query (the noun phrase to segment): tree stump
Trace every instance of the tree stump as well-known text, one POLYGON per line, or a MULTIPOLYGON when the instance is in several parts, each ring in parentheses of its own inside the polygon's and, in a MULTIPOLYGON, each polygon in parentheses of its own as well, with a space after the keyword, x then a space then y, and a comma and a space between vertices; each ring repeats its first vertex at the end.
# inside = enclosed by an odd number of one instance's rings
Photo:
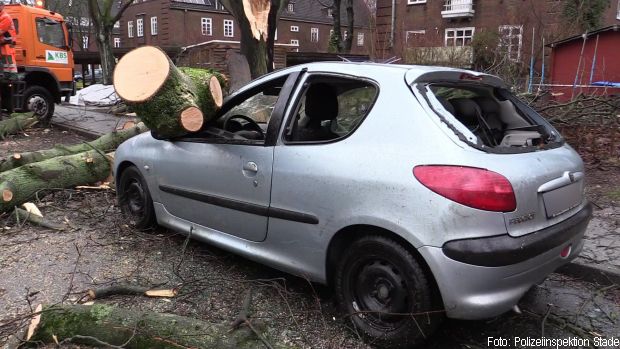
POLYGON ((212 119, 222 105, 223 99, 221 86, 216 75, 212 74, 189 76, 181 72, 161 49, 151 46, 143 46, 127 53, 118 63, 114 72, 114 86, 118 95, 128 104, 132 106, 140 119, 152 130, 162 137, 173 137, 199 131, 206 122, 212 119))

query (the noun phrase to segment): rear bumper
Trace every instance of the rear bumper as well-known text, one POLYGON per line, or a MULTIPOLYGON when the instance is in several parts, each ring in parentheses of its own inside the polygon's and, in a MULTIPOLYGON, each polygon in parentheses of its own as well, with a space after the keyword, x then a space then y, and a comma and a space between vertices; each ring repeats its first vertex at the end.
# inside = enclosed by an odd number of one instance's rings
POLYGON ((592 216, 592 205, 588 202, 582 209, 571 217, 553 226, 516 238, 507 234, 489 237, 455 240, 445 243, 442 249, 445 255, 454 260, 469 264, 490 267, 496 267, 510 265, 523 262, 562 244, 568 240, 584 232, 592 216))
MULTIPOLYGON (((456 260, 447 256, 442 248, 427 246, 422 247, 418 250, 427 262, 438 284, 443 300, 447 316, 451 318, 464 319, 484 319, 499 315, 511 309, 532 286, 541 281, 559 267, 569 262, 578 256, 583 247, 583 236, 591 215, 591 208, 588 203, 578 214, 581 219, 570 219, 558 224, 559 234, 565 237, 558 244, 537 255, 510 265, 494 266, 475 265, 456 260), (561 257, 560 252, 568 245, 572 246, 571 253, 566 257, 561 257), (577 224, 571 226, 571 222, 577 224)), ((483 255, 490 259, 494 258, 490 251, 484 251, 483 255)), ((534 248, 535 244, 524 246, 524 252, 534 248)), ((519 238, 509 238, 515 240, 526 241, 526 236, 519 238)), ((509 255, 516 255, 518 251, 512 251, 509 255)), ((483 264, 498 264, 495 262, 488 262, 483 264)), ((533 234, 542 233, 546 229, 533 234)))

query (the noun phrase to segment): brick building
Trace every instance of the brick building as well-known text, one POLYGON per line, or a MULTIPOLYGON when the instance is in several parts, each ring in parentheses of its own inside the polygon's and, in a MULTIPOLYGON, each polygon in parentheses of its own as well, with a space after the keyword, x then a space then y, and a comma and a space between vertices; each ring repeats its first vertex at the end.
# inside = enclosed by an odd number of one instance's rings
MULTIPOLYGON (((434 63, 418 61, 425 57, 429 58, 437 64, 447 64, 455 53, 463 55, 464 60, 452 65, 466 65, 472 61, 473 53, 470 45, 475 35, 488 31, 495 31, 499 36, 500 46, 511 61, 529 64, 532 46, 532 37, 534 37, 535 57, 539 65, 543 50, 542 37, 549 43, 580 32, 574 23, 566 23, 562 17, 565 0, 377 0, 377 56, 381 58, 398 57, 409 63, 434 63)), ((620 0, 611 0, 606 12, 601 20, 603 25, 611 25, 620 23, 620 0)))
MULTIPOLYGON (((166 47, 183 47, 208 42, 238 42, 240 38, 240 31, 235 19, 215 0, 143 0, 129 7, 123 15, 120 24, 121 35, 118 44, 122 47, 137 47, 144 44, 166 47)), ((285 45, 296 51, 327 52, 333 20, 329 9, 323 6, 316 0, 291 0, 282 13, 278 25, 276 45, 285 45)), ((369 11, 362 0, 354 0, 355 28, 352 53, 367 54, 370 40, 368 33, 369 11)), ((343 13, 343 24, 347 22, 343 13)), ((343 32, 347 29, 343 27, 343 32)))

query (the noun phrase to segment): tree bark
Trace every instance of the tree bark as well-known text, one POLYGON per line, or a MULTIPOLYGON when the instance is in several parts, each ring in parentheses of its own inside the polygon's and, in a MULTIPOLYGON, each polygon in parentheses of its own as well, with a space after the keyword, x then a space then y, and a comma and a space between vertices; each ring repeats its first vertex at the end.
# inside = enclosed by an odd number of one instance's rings
MULTIPOLYGON (((29 340, 30 345, 41 342, 54 343, 54 335, 60 343, 66 339, 72 338, 70 342, 101 346, 103 341, 110 345, 139 349, 143 348, 160 349, 198 348, 206 349, 211 348, 217 349, 224 348, 259 348, 265 346, 254 333, 245 326, 233 332, 228 324, 216 324, 177 315, 123 309, 100 304, 90 306, 78 305, 60 305, 44 308, 33 335, 29 340)), ((275 348, 283 348, 286 346, 271 344, 275 348)), ((265 337, 265 331, 261 331, 261 336, 265 337)), ((260 327, 254 323, 253 328, 260 327)))
POLYGON ((16 133, 21 131, 37 123, 38 121, 36 117, 33 117, 33 113, 29 112, 27 113, 17 113, 13 114, 10 118, 0 121, 0 140, 4 139, 8 135, 16 133))
POLYGON ((87 143, 78 144, 71 146, 57 145, 53 148, 49 149, 23 153, 16 153, 6 158, 0 160, 0 172, 4 172, 30 163, 38 162, 54 158, 60 156, 71 155, 96 149, 105 152, 109 152, 114 150, 124 141, 132 137, 148 130, 142 122, 134 126, 124 130, 116 131, 106 134, 95 140, 87 143))
POLYGON ((89 184, 107 179, 111 172, 111 166, 110 159, 99 151, 93 150, 91 151, 66 156, 62 156, 39 162, 29 164, 4 172, 0 173, 0 212, 6 212, 34 197, 38 191, 49 188, 66 188, 89 184))
POLYGON ((128 105, 132 105, 136 113, 148 127, 162 137, 172 137, 184 135, 190 132, 199 131, 206 122, 213 118, 223 103, 222 89, 216 73, 210 71, 195 69, 186 69, 187 75, 178 69, 161 49, 151 46, 143 46, 126 54, 119 62, 114 73, 114 84, 116 92, 128 105))

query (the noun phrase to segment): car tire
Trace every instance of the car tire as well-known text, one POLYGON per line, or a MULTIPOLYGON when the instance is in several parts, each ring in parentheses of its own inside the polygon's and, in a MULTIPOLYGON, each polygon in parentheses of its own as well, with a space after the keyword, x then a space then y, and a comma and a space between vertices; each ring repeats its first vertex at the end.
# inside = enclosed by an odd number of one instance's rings
POLYGON ((136 166, 131 166, 122 171, 119 181, 118 190, 119 205, 123 215, 130 226, 137 229, 144 230, 153 228, 156 224, 153 202, 146 182, 136 166))
POLYGON ((39 86, 31 86, 24 91, 24 102, 23 111, 32 111, 38 119, 44 122, 49 122, 54 113, 55 107, 54 99, 47 89, 39 86))
POLYGON ((433 288, 424 270, 410 252, 399 243, 383 236, 369 235, 357 240, 347 247, 343 257, 340 262, 335 277, 335 291, 340 307, 359 332, 375 345, 385 348, 408 348, 419 344, 436 330, 443 318, 442 314, 434 312, 427 313, 441 308, 433 306, 433 288))

